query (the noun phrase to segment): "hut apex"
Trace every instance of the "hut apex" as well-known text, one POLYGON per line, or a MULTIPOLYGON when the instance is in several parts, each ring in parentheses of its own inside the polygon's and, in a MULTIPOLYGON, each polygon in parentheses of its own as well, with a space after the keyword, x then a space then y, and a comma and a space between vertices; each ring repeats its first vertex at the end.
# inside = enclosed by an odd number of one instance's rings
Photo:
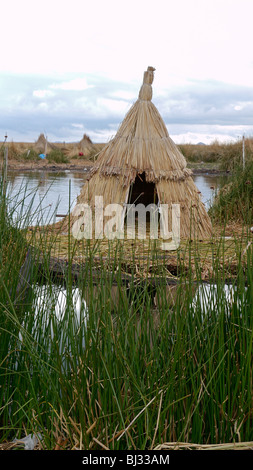
POLYGON ((151 86, 153 82, 154 78, 154 74, 155 68, 150 66, 149 66, 147 70, 147 71, 144 72, 143 83, 139 93, 139 99, 142 100, 151 101, 152 97, 152 88, 151 86))
MULTIPOLYGON (((96 209, 95 200, 102 195, 104 207, 114 203, 122 206, 122 220, 125 220, 126 212, 125 208, 127 204, 143 204, 147 207, 151 203, 168 205, 168 220, 170 225, 172 216, 172 204, 180 205, 180 238, 190 238, 197 237, 203 239, 209 238, 212 233, 211 222, 196 186, 191 176, 192 172, 187 167, 186 161, 182 153, 170 137, 166 126, 159 112, 152 101, 152 88, 155 68, 150 65, 144 73, 143 79, 138 98, 127 113, 116 134, 102 149, 89 175, 89 179, 84 185, 77 200, 77 204, 88 204, 92 211, 96 209)), ((73 212, 62 221, 62 230, 66 233, 69 223, 73 225, 76 220, 75 207, 73 212)))

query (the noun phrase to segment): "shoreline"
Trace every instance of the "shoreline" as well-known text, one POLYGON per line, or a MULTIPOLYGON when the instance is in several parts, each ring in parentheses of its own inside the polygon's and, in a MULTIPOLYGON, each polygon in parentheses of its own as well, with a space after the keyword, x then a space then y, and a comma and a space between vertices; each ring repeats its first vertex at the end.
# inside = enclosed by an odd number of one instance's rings
MULTIPOLYGON (((82 172, 87 173, 93 166, 93 162, 85 160, 75 161, 70 161, 70 163, 58 163, 51 164, 44 161, 38 162, 30 162, 28 163, 10 160, 8 163, 8 170, 12 171, 33 172, 41 171, 44 172, 61 172, 65 171, 78 172, 82 172)), ((192 168, 189 165, 188 168, 192 170, 193 175, 204 174, 215 175, 230 174, 224 170, 221 170, 217 168, 205 168, 201 167, 197 168, 196 167, 192 168)))

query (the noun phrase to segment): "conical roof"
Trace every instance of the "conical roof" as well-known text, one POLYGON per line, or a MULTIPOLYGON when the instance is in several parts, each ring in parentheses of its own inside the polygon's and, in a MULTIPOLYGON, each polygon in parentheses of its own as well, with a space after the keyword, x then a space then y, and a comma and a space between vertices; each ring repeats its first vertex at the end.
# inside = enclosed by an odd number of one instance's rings
POLYGON ((47 141, 47 140, 44 134, 42 133, 41 133, 38 138, 34 145, 34 149, 38 152, 45 153, 47 152, 47 150, 55 148, 55 146, 47 141))
POLYGON ((43 133, 41 133, 38 138, 36 142, 34 148, 35 146, 35 149, 39 152, 44 152, 46 148, 47 144, 47 141, 43 133))
POLYGON ((159 112, 151 100, 152 96, 152 84, 154 76, 154 68, 149 66, 146 72, 144 72, 143 83, 140 90, 138 99, 133 105, 125 117, 115 136, 104 148, 101 152, 91 174, 93 174, 98 171, 100 175, 106 176, 124 174, 128 184, 130 174, 134 180, 136 173, 145 172, 147 181, 158 181, 162 179, 171 180, 183 180, 191 174, 190 170, 186 168, 186 160, 173 141, 170 137, 164 122, 159 112))

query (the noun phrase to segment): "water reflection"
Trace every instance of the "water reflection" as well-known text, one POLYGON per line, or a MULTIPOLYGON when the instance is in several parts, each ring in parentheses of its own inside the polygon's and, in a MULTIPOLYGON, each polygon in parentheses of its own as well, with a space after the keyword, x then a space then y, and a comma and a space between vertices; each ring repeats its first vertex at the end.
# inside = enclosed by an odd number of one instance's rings
POLYGON ((243 307, 248 308, 245 302, 245 298, 247 291, 247 287, 245 287, 244 293, 237 294, 237 290, 236 286, 232 285, 225 284, 224 286, 219 286, 215 284, 201 284, 198 288, 192 303, 193 310, 199 308, 204 318, 209 315, 215 313, 217 316, 220 312, 230 316, 234 307, 240 312, 242 311, 243 307))
POLYGON ((224 288, 218 290, 217 285, 204 284, 199 286, 195 296, 193 300, 192 305, 195 311, 199 304, 202 314, 206 315, 215 311, 218 313, 219 308, 221 303, 223 310, 225 305, 226 310, 231 307, 232 302, 234 297, 234 291, 232 285, 225 285, 224 288))
POLYGON ((223 182, 224 178, 229 178, 226 176, 202 174, 204 175, 194 175, 193 178, 195 183, 197 187, 201 193, 201 198, 207 209, 211 207, 215 195, 221 186, 223 182))
POLYGON ((81 334, 82 345, 84 346, 84 336, 82 328, 86 328, 88 312, 86 303, 79 288, 75 288, 67 290, 59 285, 50 284, 48 285, 36 285, 32 287, 32 301, 31 306, 26 313, 23 325, 23 330, 20 331, 19 338, 22 343, 24 330, 28 330, 33 339, 39 342, 41 337, 45 345, 48 341, 48 351, 50 351, 50 346, 51 342, 55 337, 58 344, 60 354, 70 347, 70 340, 78 336, 79 342, 81 334), (30 328, 29 323, 30 313, 32 313, 32 324, 30 328), (67 335, 71 332, 71 338, 67 335))
MULTIPOLYGON (((23 209, 22 214, 28 213, 29 208, 33 214, 32 220, 29 220, 29 224, 40 224, 53 223, 55 214, 67 214, 69 210, 73 209, 77 198, 86 179, 86 172, 72 172, 68 170, 57 173, 53 172, 44 172, 40 171, 34 172, 27 172, 9 171, 8 175, 9 185, 9 194, 12 200, 11 206, 14 207, 25 198, 23 202, 23 209)), ((207 209, 211 206, 216 190, 218 190, 223 178, 219 175, 202 174, 193 176, 194 181, 202 196, 202 200, 207 209)))
MULTIPOLYGON (((56 174, 53 172, 32 172, 22 173, 10 171, 8 175, 9 186, 8 187, 8 194, 10 197, 10 207, 15 208, 18 204, 22 203, 22 214, 25 215, 30 210, 31 217, 29 219, 29 224, 33 225, 37 224, 41 225, 54 222, 56 213, 67 214, 69 210, 72 210, 76 202, 76 199, 85 181, 85 173, 61 172, 56 174)), ((15 212, 20 213, 20 204, 15 212)))
MULTIPOLYGON (((82 336, 82 344, 84 347, 84 331, 87 327, 88 315, 88 307, 79 288, 75 288, 67 290, 61 286, 50 284, 51 285, 37 286, 33 286, 33 299, 31 312, 33 312, 33 318, 32 335, 34 339, 39 341, 39 335, 49 335, 50 341, 56 338, 62 353, 69 345, 68 331, 71 331, 73 337, 82 336)), ((223 314, 229 318, 232 314, 233 310, 238 312, 241 316, 244 309, 248 309, 246 300, 247 288, 242 292, 238 293, 236 286, 227 284, 220 286, 213 284, 204 284, 199 284, 189 307, 193 315, 199 312, 201 313, 201 321, 205 322, 207 319, 219 318, 219 315, 223 314)), ((165 308, 173 309, 176 303, 177 291, 177 287, 173 285, 172 289, 176 289, 174 293, 174 301, 166 303, 165 308)), ((120 307, 120 299, 118 304, 115 310, 116 312, 120 307)), ((113 290, 107 295, 113 297, 113 290)))

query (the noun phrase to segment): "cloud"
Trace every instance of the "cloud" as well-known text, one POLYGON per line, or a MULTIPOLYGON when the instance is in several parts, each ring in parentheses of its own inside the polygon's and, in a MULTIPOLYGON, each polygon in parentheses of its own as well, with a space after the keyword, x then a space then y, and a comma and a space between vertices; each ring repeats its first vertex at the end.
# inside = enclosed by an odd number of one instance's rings
POLYGON ((167 123, 195 124, 218 125, 252 125, 253 103, 253 87, 240 86, 227 84, 222 82, 212 81, 192 81, 182 88, 169 91, 167 97, 157 99, 158 108, 165 118, 167 123))
POLYGON ((72 127, 79 129, 83 129, 83 124, 74 123, 70 124, 72 125, 72 127))
POLYGON ((37 97, 38 98, 47 98, 51 96, 54 96, 54 93, 52 91, 48 90, 34 90, 33 92, 33 96, 37 97))
POLYGON ((187 126, 178 124, 180 125, 173 125, 167 126, 169 134, 176 144, 189 143, 196 144, 200 142, 207 144, 209 144, 216 140, 220 142, 233 142, 241 139, 243 135, 248 136, 248 137, 252 136, 252 126, 239 126, 199 125, 189 125, 187 126))
POLYGON ((113 97, 120 98, 121 100, 132 101, 136 99, 136 96, 134 92, 132 91, 119 89, 119 90, 112 92, 111 95, 113 97))
POLYGON ((93 88, 93 85, 88 85, 86 79, 82 77, 82 78, 79 77, 71 80, 58 83, 54 83, 49 86, 50 88, 58 90, 75 91, 83 91, 89 88, 93 88))
MULTIPOLYGON (((83 133, 88 134, 94 142, 106 141, 114 135, 123 119, 133 103, 138 97, 140 84, 111 80, 102 76, 68 76, 65 81, 60 77, 44 77, 4 74, 0 79, 0 132, 4 135, 7 129, 9 138, 21 140, 31 139, 35 140, 40 133, 46 131, 49 139, 68 141, 81 140, 83 133)), ((253 113, 253 87, 235 85, 211 80, 185 80, 170 87, 160 87, 155 81, 153 87, 153 101, 165 122, 171 136, 175 136, 175 140, 208 141, 215 138, 229 140, 237 138, 241 134, 253 135, 252 117, 253 113)))

